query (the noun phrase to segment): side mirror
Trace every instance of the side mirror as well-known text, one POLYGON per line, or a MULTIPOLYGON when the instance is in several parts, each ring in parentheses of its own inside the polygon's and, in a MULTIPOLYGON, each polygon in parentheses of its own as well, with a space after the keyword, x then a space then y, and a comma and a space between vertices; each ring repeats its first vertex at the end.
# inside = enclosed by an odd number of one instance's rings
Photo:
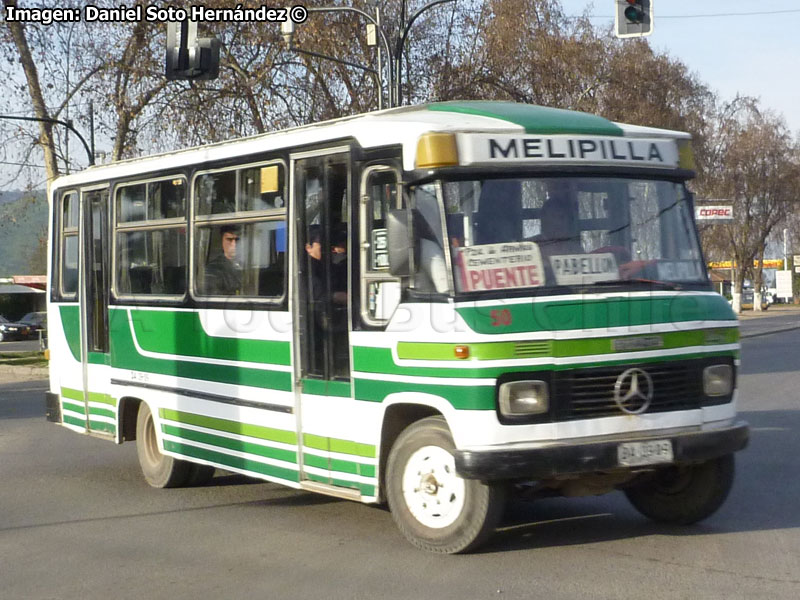
POLYGON ((409 225, 409 211, 402 209, 393 209, 388 211, 387 220, 387 234, 389 265, 389 269, 392 276, 399 277, 407 277, 411 275, 411 271, 409 225))

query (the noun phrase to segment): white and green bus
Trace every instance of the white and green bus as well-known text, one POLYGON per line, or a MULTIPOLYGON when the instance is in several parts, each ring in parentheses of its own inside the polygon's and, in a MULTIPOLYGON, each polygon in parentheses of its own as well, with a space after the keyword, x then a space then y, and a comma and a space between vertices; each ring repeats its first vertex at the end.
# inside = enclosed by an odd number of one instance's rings
POLYGON ((154 488, 202 484, 219 468, 296 488, 369 503, 387 502, 402 533, 419 548, 448 553, 468 551, 486 539, 499 521, 509 488, 574 497, 622 489, 640 512, 654 520, 689 524, 711 515, 724 501, 733 483, 733 453, 747 445, 748 426, 736 418, 736 377, 740 352, 737 320, 725 299, 711 291, 693 219, 693 200, 685 184, 695 173, 688 134, 616 123, 584 113, 502 102, 448 102, 400 108, 88 169, 51 184, 48 418, 71 430, 121 443, 135 439, 143 475, 154 488))

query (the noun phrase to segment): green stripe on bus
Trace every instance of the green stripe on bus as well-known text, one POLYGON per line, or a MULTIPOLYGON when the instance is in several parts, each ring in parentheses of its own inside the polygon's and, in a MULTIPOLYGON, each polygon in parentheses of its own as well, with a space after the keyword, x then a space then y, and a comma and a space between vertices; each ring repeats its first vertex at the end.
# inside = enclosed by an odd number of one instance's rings
POLYGON ((97 352, 88 352, 87 361, 89 364, 102 365, 110 365, 110 358, 109 354, 105 353, 97 352))
POLYGON ((89 413, 91 417, 91 415, 108 417, 114 419, 116 418, 116 414, 114 411, 102 408, 96 407, 89 407, 89 413))
POLYGON ((241 440, 206 433, 165 424, 161 427, 164 433, 187 440, 228 449, 244 453, 252 454, 293 464, 297 464, 297 453, 293 451, 261 445, 241 440))
POLYGON ((305 466, 307 466, 327 470, 329 469, 329 465, 328 458, 316 455, 305 453, 303 453, 303 461, 305 466))
POLYGON ((305 453, 303 455, 304 465, 321 469, 350 474, 374 477, 374 466, 370 465, 364 465, 355 462, 336 459, 330 459, 316 455, 305 453), (371 475, 366 475, 367 471, 371 471, 371 475), (364 467, 372 467, 370 469, 364 467))
MULTIPOLYGON (((376 348, 353 346, 353 369, 358 379, 358 372, 404 376, 409 378, 409 382, 413 382, 413 377, 436 377, 442 379, 442 385, 447 385, 447 379, 472 379, 479 378, 494 379, 505 373, 513 373, 529 371, 563 370, 595 366, 599 364, 607 365, 622 364, 633 360, 621 352, 612 360, 593 359, 588 361, 565 365, 555 365, 549 362, 543 364, 488 367, 479 361, 464 361, 464 368, 438 367, 408 367, 395 364, 392 351, 387 348, 376 348)), ((714 351, 713 346, 707 347, 706 351, 687 354, 678 354, 679 347, 671 349, 675 354, 662 354, 653 358, 635 358, 636 363, 659 362, 709 356, 738 356, 738 352, 733 350, 714 351)), ((356 386, 356 399, 381 401, 382 398, 365 398, 359 395, 359 385, 357 381, 356 386)), ((570 354, 566 356, 581 356, 570 354)))
POLYGON ((446 385, 446 378, 478 378, 495 377, 515 369, 507 367, 492 367, 476 362, 465 361, 465 368, 457 368, 440 367, 433 365, 431 367, 407 366, 396 365, 390 349, 382 348, 353 346, 353 370, 378 374, 416 376, 441 377, 446 385))
POLYGON ((376 458, 376 446, 344 440, 330 438, 330 451, 340 453, 372 458, 376 458))
POLYGON ((78 404, 71 402, 67 400, 62 400, 62 410, 64 410, 76 413, 85 416, 85 404, 78 404))
POLYGON ((90 430, 95 431, 104 431, 112 434, 116 434, 116 426, 113 424, 97 421, 92 421, 90 418, 89 426, 90 430))
MULTIPOLYGON (((159 311, 143 309, 130 309, 131 318, 138 343, 143 350, 157 353, 225 360, 242 361, 287 366, 291 366, 291 350, 290 343, 286 341, 256 340, 239 337, 209 336, 202 326, 199 313, 182 311, 159 311)), ((111 321, 110 326, 114 336, 120 330, 129 328, 127 309, 117 309, 111 321)))
POLYGON ((80 337, 80 327, 79 308, 77 304, 72 304, 68 305, 60 305, 59 310, 62 328, 71 353, 74 360, 80 362, 81 360, 80 337))
POLYGON ((495 385, 454 386, 445 384, 423 384, 410 381, 406 382, 383 381, 355 378, 355 389, 356 399, 366 401, 381 402, 391 393, 417 392, 430 394, 444 398, 456 409, 475 410, 495 410, 495 385))
POLYGON ((332 381, 319 379, 305 378, 302 381, 303 392, 309 394, 350 398, 351 396, 350 382, 332 381))
POLYGON ((376 487, 373 485, 331 478, 321 475, 312 474, 306 473, 305 475, 308 480, 321 483, 332 485, 339 487, 358 490, 361 494, 363 496, 371 497, 376 495, 376 487))
POLYGON ((112 419, 116 419, 117 416, 115 412, 107 409, 92 407, 90 407, 89 412, 90 418, 93 416, 99 416, 106 417, 112 419))
POLYGON ((506 102, 454 101, 427 105, 429 110, 443 112, 451 112, 496 118, 516 124, 524 128, 526 133, 553 134, 573 134, 623 136, 623 129, 602 117, 590 114, 568 110, 506 102))
MULTIPOLYGON (((106 404, 112 407, 116 407, 117 403, 116 399, 107 394, 95 392, 89 392, 89 401, 96 403, 106 404)), ((82 391, 74 389, 62 387, 61 390, 61 394, 62 398, 77 401, 83 404, 84 400, 84 395, 82 391)), ((110 416, 114 416, 114 413, 110 413, 110 416)))
POLYGON ((249 459, 230 455, 185 444, 165 440, 164 444, 165 450, 188 457, 196 458, 228 467, 260 474, 293 482, 299 482, 298 471, 275 466, 249 459))
POLYGON ((470 328, 479 333, 494 334, 579 330, 624 327, 672 323, 676 332, 684 331, 681 324, 692 321, 735 321, 736 317, 727 301, 720 295, 693 295, 688 294, 666 297, 612 297, 600 299, 582 299, 578 297, 573 300, 480 306, 457 306, 456 310, 470 328), (497 326, 497 310, 508 311, 506 319, 510 324, 497 326))
POLYGON ((86 424, 84 419, 78 419, 67 414, 62 413, 62 422, 68 424, 79 427, 86 429, 86 424))
POLYGON ((360 463, 331 458, 330 461, 330 470, 333 472, 340 472, 363 476, 371 477, 375 477, 375 469, 374 465, 364 465, 360 463))
MULTIPOLYGON (((514 342, 495 342, 458 344, 452 343, 398 342, 397 352, 399 359, 420 360, 457 360, 454 350, 456 346, 468 347, 470 360, 504 360, 526 358, 566 357, 590 355, 597 355, 644 350, 665 350, 699 346, 709 343, 707 331, 703 330, 659 333, 637 335, 620 335, 598 338, 590 338, 544 341, 537 340, 514 342), (615 349, 615 343, 639 340, 648 341, 654 338, 659 341, 655 344, 638 348, 633 346, 625 350, 615 349)), ((716 337, 712 344, 736 343, 738 336, 738 328, 714 330, 716 337)))
POLYGON ((158 410, 161 418, 180 423, 202 427, 239 435, 297 446, 297 437, 295 432, 283 430, 201 415, 163 408, 158 410))
MULTIPOLYGON (((178 358, 151 358, 139 354, 133 342, 129 328, 119 328, 111 338, 111 348, 114 367, 187 378, 286 391, 290 391, 292 387, 292 373, 258 369, 233 365, 218 365, 201 362, 182 361, 178 358)), ((115 311, 118 315, 123 311, 115 311)))
MULTIPOLYGON (((410 376, 407 381, 399 382, 358 378, 356 373, 355 386, 355 396, 357 400, 381 402, 391 393, 418 392, 439 396, 450 402, 456 409, 479 410, 495 410, 495 389, 493 385, 457 386, 447 385, 447 378, 442 378, 443 384, 427 383, 415 383, 410 376)), ((556 365, 552 364, 526 365, 518 367, 497 369, 498 373, 550 371, 562 371, 600 366, 614 366, 632 364, 631 359, 623 356, 616 360, 601 361, 597 360, 556 365)), ((637 358, 633 362, 640 364, 668 363, 672 360, 688 360, 715 357, 729 357, 738 358, 738 351, 714 351, 683 354, 674 356, 659 356, 648 358, 637 358)), ((412 369, 408 372, 419 371, 421 369, 412 369)))
POLYGON ((116 399, 107 394, 100 393, 94 392, 89 392, 89 401, 92 402, 106 404, 116 407, 117 403, 116 399))
POLYGON ((84 402, 84 395, 82 391, 74 389, 62 387, 61 390, 61 394, 62 398, 80 401, 80 402, 84 402))
POLYGON ((312 434, 303 433, 303 445, 307 447, 321 450, 370 458, 376 458, 376 446, 345 440, 325 437, 312 434))

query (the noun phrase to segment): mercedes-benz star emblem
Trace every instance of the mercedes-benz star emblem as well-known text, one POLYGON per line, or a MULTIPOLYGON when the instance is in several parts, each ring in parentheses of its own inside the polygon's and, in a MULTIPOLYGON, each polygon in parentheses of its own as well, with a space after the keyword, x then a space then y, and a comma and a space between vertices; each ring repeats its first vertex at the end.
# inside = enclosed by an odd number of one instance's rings
POLYGON ((614 399, 619 408, 624 412, 630 414, 640 414, 647 410, 652 400, 654 391, 652 379, 646 371, 638 368, 630 368, 623 372, 617 379, 614 386, 614 399))

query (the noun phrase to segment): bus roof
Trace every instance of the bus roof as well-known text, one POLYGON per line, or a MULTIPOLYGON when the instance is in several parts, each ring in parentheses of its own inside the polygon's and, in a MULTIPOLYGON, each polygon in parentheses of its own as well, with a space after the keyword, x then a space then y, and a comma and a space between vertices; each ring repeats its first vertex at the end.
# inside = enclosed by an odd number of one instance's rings
POLYGON ((83 171, 57 179, 52 186, 60 188, 106 180, 134 176, 141 173, 178 169, 189 165, 245 156, 288 148, 295 148, 342 139, 355 139, 364 149, 395 144, 402 146, 404 167, 408 170, 413 169, 418 140, 424 133, 484 133, 607 136, 611 137, 689 139, 689 133, 617 123, 592 114, 540 106, 498 101, 452 101, 396 108, 353 116, 232 140, 91 167, 83 171))

